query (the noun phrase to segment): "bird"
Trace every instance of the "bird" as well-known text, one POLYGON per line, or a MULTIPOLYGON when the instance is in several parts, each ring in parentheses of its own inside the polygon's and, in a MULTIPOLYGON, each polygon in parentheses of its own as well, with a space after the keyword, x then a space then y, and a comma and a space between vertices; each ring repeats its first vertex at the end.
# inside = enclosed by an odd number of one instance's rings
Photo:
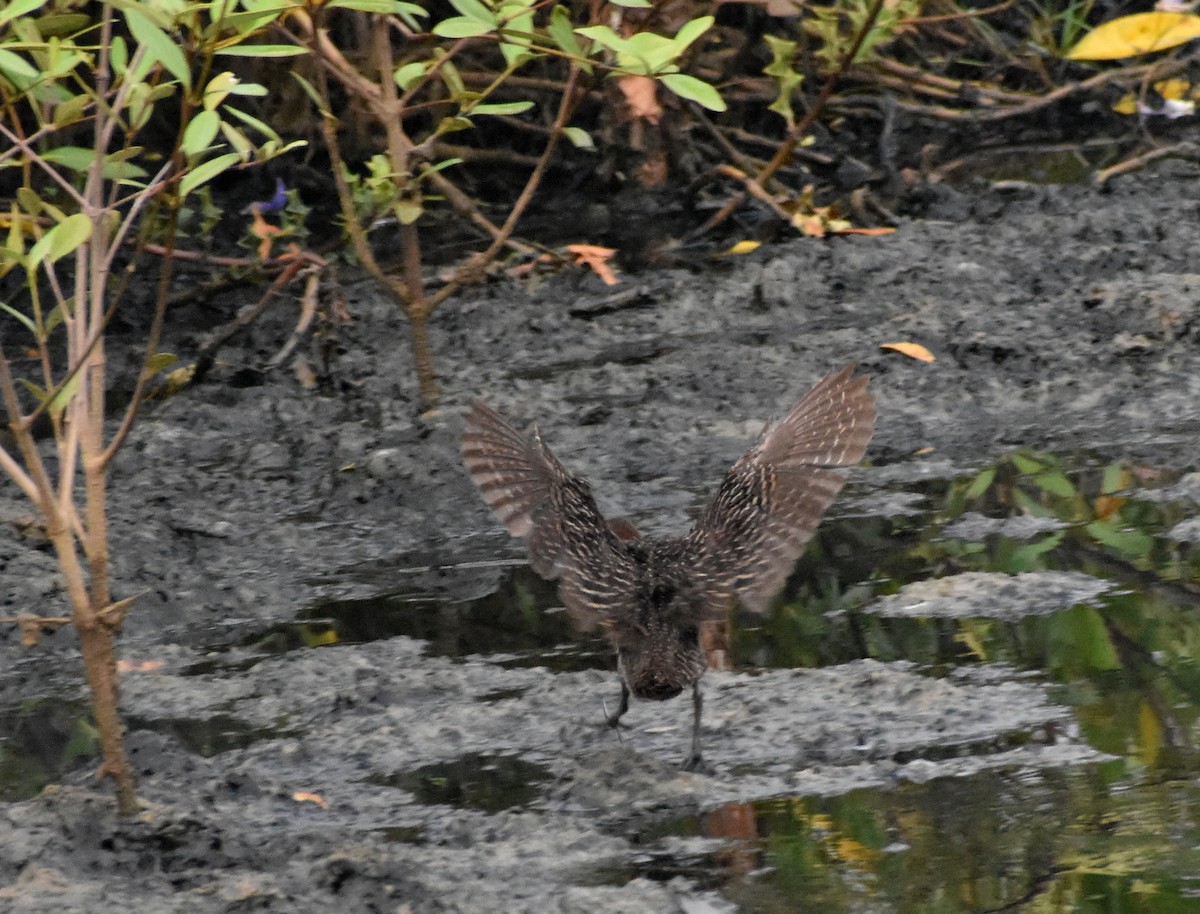
POLYGON ((643 537, 626 519, 605 520, 585 479, 569 472, 544 443, 536 426, 526 435, 481 401, 473 400, 465 416, 460 457, 486 503, 512 536, 525 539, 532 570, 545 579, 559 581, 559 596, 574 618, 600 624, 615 647, 621 690, 618 708, 606 721, 615 728, 628 709, 630 696, 655 702, 674 698, 690 687, 693 701, 692 739, 684 770, 707 770, 699 743, 703 702, 699 682, 707 666, 699 632, 703 623, 724 620, 737 601, 750 611, 763 612, 784 583, 846 479, 834 470, 859 463, 873 434, 876 416, 875 398, 867 389, 869 378, 852 363, 822 378, 729 469, 715 495, 689 532, 681 536, 643 537))

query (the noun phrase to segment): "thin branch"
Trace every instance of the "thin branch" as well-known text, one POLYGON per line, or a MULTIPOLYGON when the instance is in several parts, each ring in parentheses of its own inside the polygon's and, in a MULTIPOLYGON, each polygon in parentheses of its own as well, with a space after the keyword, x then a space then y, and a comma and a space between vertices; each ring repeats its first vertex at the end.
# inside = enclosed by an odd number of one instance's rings
POLYGON ((39 497, 37 488, 33 480, 24 470, 16 460, 4 447, 0 444, 0 469, 16 483, 30 501, 36 504, 39 497))
POLYGON ((486 250, 458 269, 450 281, 430 298, 431 310, 455 292, 471 272, 491 261, 506 242, 528 205, 548 168, 562 133, 571 114, 578 102, 575 91, 580 69, 572 63, 570 68, 549 138, 536 167, 530 176, 501 229, 501 233, 486 250))
MULTIPOLYGON (((827 78, 819 94, 802 119, 789 130, 787 140, 779 147, 771 160, 753 179, 757 185, 764 186, 772 176, 789 162, 793 152, 802 140, 805 132, 824 108, 836 85, 853 63, 884 6, 885 0, 874 0, 851 46, 845 55, 837 71, 827 78)), ((743 190, 735 195, 715 214, 702 225, 688 233, 683 239, 684 243, 694 240, 722 223, 745 202, 750 192, 743 190)))

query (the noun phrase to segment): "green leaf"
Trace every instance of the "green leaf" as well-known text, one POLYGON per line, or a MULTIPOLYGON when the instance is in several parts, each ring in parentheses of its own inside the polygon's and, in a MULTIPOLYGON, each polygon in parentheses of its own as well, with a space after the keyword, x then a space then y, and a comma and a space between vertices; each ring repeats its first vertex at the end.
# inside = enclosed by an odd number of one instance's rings
POLYGON ((33 23, 38 33, 44 41, 55 37, 62 38, 75 35, 92 25, 93 21, 91 17, 83 13, 51 13, 37 17, 33 23))
POLYGON ((428 68, 427 61, 415 61, 398 67, 393 73, 393 80, 402 91, 406 92, 423 78, 428 68))
POLYGON ((791 101, 793 95, 802 83, 804 76, 792 67, 798 51, 798 43, 766 34, 764 38, 772 53, 772 62, 763 69, 764 74, 771 77, 777 82, 779 89, 775 99, 767 108, 782 116, 789 125, 794 123, 795 117, 791 101))
POLYGON ((1153 548, 1154 540, 1149 534, 1132 528, 1122 528, 1110 523, 1096 521, 1086 525, 1085 530, 1094 540, 1119 553, 1127 559, 1136 560, 1147 558, 1153 548))
POLYGON ((134 8, 127 8, 122 11, 132 35, 146 50, 149 58, 160 64, 167 70, 184 86, 191 89, 191 76, 189 67, 179 46, 160 29, 144 14, 134 8))
POLYGON ((31 318, 4 302, 0 302, 0 310, 4 311, 24 325, 36 339, 38 335, 36 326, 31 318))
POLYGON ((38 79, 39 71, 22 57, 8 50, 0 48, 0 73, 9 76, 18 86, 26 86, 29 81, 38 79))
POLYGON ((583 36, 595 42, 608 49, 618 53, 629 53, 629 42, 617 34, 609 27, 605 25, 598 25, 573 29, 575 34, 583 36))
POLYGON ((399 222, 404 225, 409 225, 416 222, 423 213, 423 208, 419 200, 417 201, 399 201, 394 204, 392 208, 394 214, 399 222))
POLYGON ((1065 531, 1058 531, 1037 541, 1023 545, 1014 550, 1004 568, 1006 572, 1015 574, 1030 571, 1038 570, 1045 564, 1040 561, 1041 557, 1059 546, 1065 535, 1065 531))
POLYGON ((44 320, 44 330, 47 336, 63 322, 65 316, 71 313, 74 303, 74 298, 73 296, 56 304, 44 320))
POLYGON ((1040 473, 1034 480, 1035 484, 1044 491, 1050 494, 1065 498, 1073 498, 1078 494, 1076 488, 1064 474, 1058 471, 1040 473))
POLYGON ((581 128, 577 127, 564 127, 562 133, 577 148, 591 150, 595 149, 594 143, 589 133, 581 128))
POLYGON ((222 121, 220 125, 221 134, 237 152, 242 162, 249 162, 253 157, 255 148, 245 134, 229 123, 222 121))
POLYGON ((435 56, 439 65, 438 72, 440 77, 453 98, 461 100, 466 90, 461 75, 444 50, 435 48, 435 56))
POLYGON ((73 252, 89 239, 92 233, 92 220, 81 212, 69 216, 51 228, 32 248, 29 255, 29 269, 32 270, 45 261, 55 262, 73 252))
POLYGON ((91 166, 95 151, 89 148, 74 146, 62 146, 57 148, 47 150, 42 156, 45 160, 78 172, 84 172, 91 166))
POLYGON ((494 26, 497 20, 494 13, 479 0, 451 0, 451 4, 462 16, 484 22, 489 22, 494 26))
POLYGON ((93 229, 93 222, 88 216, 82 213, 77 213, 70 216, 47 233, 47 237, 53 237, 49 249, 49 260, 56 261, 72 253, 91 237, 93 229))
POLYGON ((208 151, 217 135, 220 123, 220 115, 214 110, 204 110, 195 115, 185 129, 181 145, 182 151, 190 158, 194 158, 208 151))
POLYGON ((294 71, 289 69, 289 74, 300 86, 313 103, 322 116, 331 116, 317 90, 309 81, 299 74, 294 71))
POLYGON ((115 73, 121 77, 125 74, 128 64, 128 46, 123 36, 118 35, 113 38, 110 49, 110 58, 115 73))
POLYGON ((1129 485, 1130 475, 1128 471, 1122 464, 1116 463, 1105 466, 1100 495, 1112 495, 1124 489, 1129 485))
POLYGON ((1036 474, 1046 469, 1046 465, 1034 459, 1021 454, 1013 454, 1010 459, 1019 472, 1025 474, 1036 474))
POLYGON ((60 128, 73 124, 82 119, 92 100, 89 96, 81 94, 72 96, 55 107, 53 114, 53 123, 60 128))
POLYGON ((555 5, 552 10, 547 30, 551 38, 562 51, 576 60, 581 69, 590 74, 592 70, 591 64, 587 59, 587 52, 580 43, 573 28, 570 15, 566 7, 561 5, 555 5))
POLYGON ((1094 608, 1086 606, 1077 606, 1067 612, 1066 617, 1071 634, 1071 642, 1074 647, 1075 658, 1082 663, 1085 669, 1100 670, 1120 668, 1120 661, 1102 616, 1094 608))
POLYGON ((534 107, 534 103, 530 101, 520 101, 518 102, 480 104, 470 109, 470 115, 509 115, 522 113, 534 107))
POLYGON ((298 56, 309 54, 309 49, 290 45, 237 45, 215 51, 217 55, 257 58, 274 58, 298 56))
POLYGON ((712 16, 703 16, 692 20, 684 24, 678 31, 674 39, 680 53, 693 43, 713 26, 716 19, 712 16))
POLYGON ((435 133, 440 134, 455 132, 463 130, 471 129, 474 125, 469 118, 460 116, 444 117, 439 123, 436 129, 435 133))
POLYGON ((9 21, 26 15, 46 5, 49 0, 12 0, 4 9, 0 9, 0 26, 9 21))
POLYGON ((197 187, 211 180, 231 167, 241 159, 237 153, 226 153, 205 162, 190 170, 182 179, 180 183, 180 194, 181 200, 197 187))
POLYGON ((274 140, 279 141, 280 137, 268 124, 236 108, 227 105, 224 109, 224 113, 237 119, 261 133, 268 138, 274 140))
POLYGON ((709 84, 699 79, 686 74, 668 74, 658 77, 659 81, 677 95, 696 102, 705 108, 714 111, 723 111, 728 107, 717 90, 709 84))
POLYGON ((55 419, 60 419, 66 408, 78 393, 81 381, 86 372, 80 371, 75 373, 65 385, 51 399, 47 408, 51 416, 55 419))
POLYGON ((992 485, 995 479, 996 473, 996 468, 992 467, 985 470, 978 475, 967 489, 964 497, 968 500, 975 500, 981 497, 992 485))
POLYGON ((652 3, 647 0, 610 0, 614 5, 627 8, 652 8, 652 3))
POLYGON ((487 23, 476 19, 465 17, 451 17, 437 24, 431 31, 435 36, 452 39, 476 37, 487 35, 495 31, 496 26, 495 22, 487 23))
POLYGON ((163 352, 156 352, 147 359, 143 367, 143 374, 150 377, 155 375, 178 362, 178 358, 174 354, 163 352))
POLYGON ((400 13, 404 11, 400 8, 409 4, 400 4, 392 0, 331 0, 326 4, 326 8, 341 8, 386 15, 400 13))

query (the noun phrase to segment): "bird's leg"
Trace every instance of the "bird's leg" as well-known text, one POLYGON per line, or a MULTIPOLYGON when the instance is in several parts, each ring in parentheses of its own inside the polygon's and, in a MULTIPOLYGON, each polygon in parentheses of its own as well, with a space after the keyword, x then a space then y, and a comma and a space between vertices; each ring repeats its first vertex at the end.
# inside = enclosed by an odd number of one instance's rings
POLYGON ((623 678, 621 681, 621 695, 618 708, 614 714, 610 715, 606 718, 606 722, 609 727, 615 728, 620 725, 620 718, 628 711, 630 692, 623 678))
POLYGON ((702 707, 703 702, 698 679, 693 684, 693 732, 690 752, 684 761, 682 766, 684 770, 706 772, 710 770, 703 760, 700 747, 700 730, 702 707))

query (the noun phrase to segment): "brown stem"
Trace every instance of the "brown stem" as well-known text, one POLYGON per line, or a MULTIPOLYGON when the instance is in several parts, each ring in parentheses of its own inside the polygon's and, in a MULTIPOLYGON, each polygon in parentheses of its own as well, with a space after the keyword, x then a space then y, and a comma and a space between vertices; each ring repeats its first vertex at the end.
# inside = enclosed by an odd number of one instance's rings
POLYGON ((436 407, 439 396, 438 384, 427 327, 428 318, 436 304, 426 297, 421 272, 421 255, 419 234, 415 223, 405 223, 400 226, 400 238, 403 273, 406 291, 406 312, 410 325, 411 339, 423 410, 430 410, 436 407))

